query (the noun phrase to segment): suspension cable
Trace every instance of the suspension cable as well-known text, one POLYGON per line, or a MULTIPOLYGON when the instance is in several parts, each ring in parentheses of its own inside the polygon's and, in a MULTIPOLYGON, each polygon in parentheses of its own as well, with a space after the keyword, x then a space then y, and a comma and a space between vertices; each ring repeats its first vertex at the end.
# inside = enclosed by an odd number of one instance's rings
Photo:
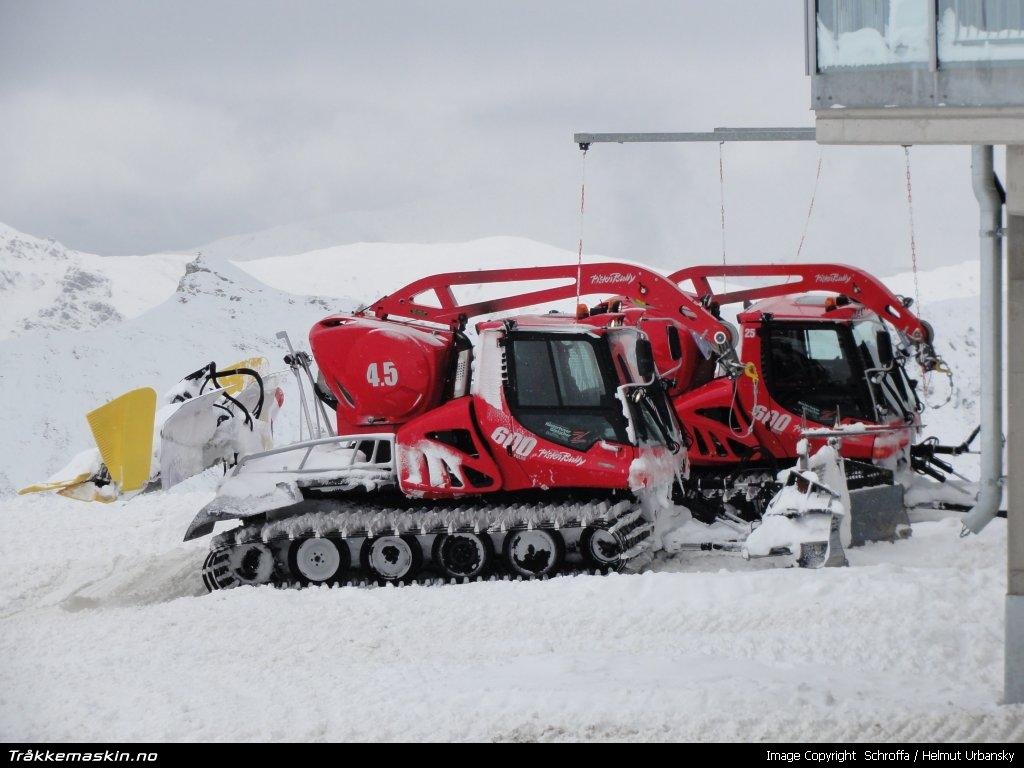
POLYGON ((585 199, 586 161, 589 145, 581 145, 582 152, 580 196, 578 249, 576 289, 576 304, 573 308, 574 316, 578 310, 581 296, 582 259, 583 251, 583 246, 585 199))
POLYGON ((819 146, 816 173, 806 219, 804 223, 794 261, 799 261, 805 242, 806 237, 812 217, 816 196, 818 190, 821 174, 823 162, 823 154, 819 146))
POLYGON ((918 266, 913 207, 910 149, 910 145, 903 145, 905 164, 905 170, 906 192, 909 222, 909 239, 915 297, 915 304, 918 308, 917 314, 921 316, 918 266))
MULTIPOLYGON (((721 238, 721 254, 723 267, 727 266, 726 245, 726 225, 724 195, 725 178, 724 177, 724 141, 720 141, 718 147, 718 164, 720 188, 720 216, 721 238)), ((722 288, 723 294, 726 290, 726 279, 723 275, 722 282, 722 288)))

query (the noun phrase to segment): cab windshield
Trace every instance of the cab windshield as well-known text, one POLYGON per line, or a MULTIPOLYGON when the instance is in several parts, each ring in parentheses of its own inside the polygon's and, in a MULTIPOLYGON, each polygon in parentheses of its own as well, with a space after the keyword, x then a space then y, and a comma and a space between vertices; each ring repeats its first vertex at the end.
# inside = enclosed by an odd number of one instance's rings
POLYGON ((787 410, 816 422, 828 424, 842 418, 875 419, 874 409, 862 363, 848 327, 824 323, 785 323, 767 324, 768 342, 765 355, 768 370, 767 383, 773 398, 787 410))
POLYGON ((549 441, 584 452, 600 440, 627 443, 626 422, 616 395, 618 383, 612 376, 611 359, 606 338, 586 335, 517 332, 509 334, 509 376, 507 396, 514 415, 525 428, 549 441))

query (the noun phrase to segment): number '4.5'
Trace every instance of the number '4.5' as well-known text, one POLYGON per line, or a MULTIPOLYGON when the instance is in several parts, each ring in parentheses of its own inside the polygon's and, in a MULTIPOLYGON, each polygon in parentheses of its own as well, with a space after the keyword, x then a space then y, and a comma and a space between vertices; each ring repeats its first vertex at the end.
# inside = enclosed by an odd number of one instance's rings
POLYGON ((370 363, 367 369, 366 376, 366 381, 374 387, 386 386, 391 387, 396 385, 398 381, 398 369, 392 361, 385 361, 382 363, 370 363))

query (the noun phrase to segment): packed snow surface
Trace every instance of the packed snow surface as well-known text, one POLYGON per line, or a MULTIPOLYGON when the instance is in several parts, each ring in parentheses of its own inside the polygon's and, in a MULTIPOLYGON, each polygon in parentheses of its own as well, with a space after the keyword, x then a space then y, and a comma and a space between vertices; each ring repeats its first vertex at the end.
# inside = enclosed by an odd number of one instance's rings
POLYGON ((0 534, 7 543, 0 581, 0 738, 7 740, 717 739, 912 740, 1024 739, 1024 707, 999 707, 1002 661, 1005 524, 998 520, 980 536, 959 540, 957 520, 916 524, 911 540, 850 550, 851 568, 812 571, 772 568, 726 556, 684 553, 656 564, 657 571, 640 575, 563 577, 543 582, 488 582, 465 585, 290 590, 243 588, 206 596, 198 575, 207 542, 180 543, 183 529, 208 496, 213 477, 201 476, 167 493, 90 508, 61 498, 23 498, 0 503, 0 534))

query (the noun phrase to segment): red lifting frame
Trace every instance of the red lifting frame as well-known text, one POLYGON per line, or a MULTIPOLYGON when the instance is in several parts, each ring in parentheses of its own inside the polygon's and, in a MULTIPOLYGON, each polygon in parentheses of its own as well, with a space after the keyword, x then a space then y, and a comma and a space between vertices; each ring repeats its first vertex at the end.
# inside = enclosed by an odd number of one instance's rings
POLYGON ((682 269, 671 274, 668 279, 678 284, 690 280, 700 297, 709 296, 721 306, 746 301, 816 291, 824 291, 844 295, 873 311, 915 342, 932 343, 931 328, 907 308, 900 299, 877 279, 864 271, 846 265, 820 263, 816 264, 792 264, 713 266, 695 266, 682 269), (708 279, 715 277, 765 277, 769 276, 787 277, 787 281, 776 284, 715 294, 708 279))
POLYGON ((720 347, 728 343, 728 330, 702 306, 696 298, 683 291, 672 280, 637 265, 607 262, 594 264, 515 268, 456 272, 433 275, 411 283, 374 303, 367 309, 381 319, 391 316, 431 322, 458 329, 473 317, 596 294, 619 296, 640 307, 648 306, 677 320, 720 347), (466 304, 458 304, 451 287, 568 278, 568 284, 466 304), (439 307, 421 303, 423 293, 436 295, 439 307), (577 275, 580 287, 577 292, 577 275))

